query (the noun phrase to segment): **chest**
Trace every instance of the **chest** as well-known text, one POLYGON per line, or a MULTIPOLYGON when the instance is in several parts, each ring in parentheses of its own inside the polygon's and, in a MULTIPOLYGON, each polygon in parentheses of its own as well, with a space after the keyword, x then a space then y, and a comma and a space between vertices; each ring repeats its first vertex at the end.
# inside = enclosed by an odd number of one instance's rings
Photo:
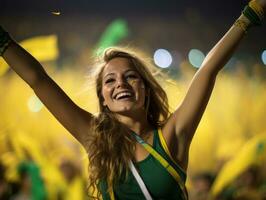
MULTIPOLYGON (((136 143, 135 148, 135 158, 136 162, 139 162, 144 160, 149 156, 149 152, 141 145, 142 144, 136 143)), ((154 139, 154 134, 151 134, 146 140, 145 138, 145 142, 154 147, 154 143, 155 137, 154 139)))
MULTIPOLYGON (((164 168, 160 163, 151 156, 149 156, 144 160, 140 162, 136 165, 140 175, 145 183, 146 187, 150 191, 151 195, 157 199, 168 199, 171 197, 175 197, 170 199, 178 199, 179 192, 179 188, 176 182, 168 172, 164 168)), ((143 195, 139 187, 139 186, 134 177, 130 172, 128 177, 129 178, 122 182, 115 188, 115 192, 119 199, 129 199, 129 194, 131 199, 133 194, 135 199, 143 199, 143 195)))

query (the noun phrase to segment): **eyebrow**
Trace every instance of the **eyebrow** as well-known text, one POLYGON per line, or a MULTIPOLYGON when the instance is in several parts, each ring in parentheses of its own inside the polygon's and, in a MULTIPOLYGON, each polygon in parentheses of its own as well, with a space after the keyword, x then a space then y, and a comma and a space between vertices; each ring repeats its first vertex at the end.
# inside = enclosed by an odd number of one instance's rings
MULTIPOLYGON (((112 72, 107 74, 103 77, 103 79, 107 77, 108 76, 116 74, 112 72)), ((129 69, 124 72, 122 73, 128 73, 129 71, 138 72, 134 69, 129 69)))

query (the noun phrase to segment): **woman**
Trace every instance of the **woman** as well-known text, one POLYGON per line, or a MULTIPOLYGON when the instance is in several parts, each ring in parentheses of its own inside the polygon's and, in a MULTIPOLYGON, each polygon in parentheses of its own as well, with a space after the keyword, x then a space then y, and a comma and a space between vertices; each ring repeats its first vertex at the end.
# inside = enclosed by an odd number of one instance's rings
POLYGON ((266 0, 253 0, 225 35, 214 47, 206 57, 201 67, 194 76, 184 99, 173 114, 169 114, 166 94, 147 69, 147 65, 137 53, 117 48, 110 48, 106 50, 100 63, 100 68, 96 83, 100 109, 100 114, 95 116, 77 106, 46 73, 38 61, 37 61, 13 40, 9 36, 1 27, 0 34, 0 53, 9 65, 26 81, 43 103, 58 120, 85 148, 89 154, 90 187, 98 190, 97 197, 103 196, 103 199, 187 199, 187 194, 184 186, 188 161, 189 147, 194 134, 206 107, 214 85, 217 74, 231 56, 234 51, 250 26, 260 24, 266 7, 266 0))

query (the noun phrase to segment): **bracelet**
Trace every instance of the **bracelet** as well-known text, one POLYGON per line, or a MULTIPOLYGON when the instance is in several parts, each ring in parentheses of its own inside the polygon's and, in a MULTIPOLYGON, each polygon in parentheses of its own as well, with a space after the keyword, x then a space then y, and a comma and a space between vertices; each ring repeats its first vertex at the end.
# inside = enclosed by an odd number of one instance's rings
POLYGON ((248 31, 249 26, 246 21, 245 21, 241 19, 237 19, 234 23, 234 26, 236 26, 240 28, 247 34, 247 29, 248 31))
POLYGON ((0 56, 2 56, 8 47, 11 41, 11 38, 7 32, 0 26, 0 56))
POLYGON ((250 6, 248 7, 251 7, 253 11, 257 14, 261 21, 262 19, 263 21, 264 15, 264 11, 260 4, 258 4, 255 0, 251 0, 253 1, 250 1, 248 5, 250 6))
POLYGON ((242 13, 246 16, 244 17, 247 17, 251 23, 253 25, 258 26, 256 25, 261 25, 262 21, 255 11, 249 6, 246 6, 243 11, 242 13))

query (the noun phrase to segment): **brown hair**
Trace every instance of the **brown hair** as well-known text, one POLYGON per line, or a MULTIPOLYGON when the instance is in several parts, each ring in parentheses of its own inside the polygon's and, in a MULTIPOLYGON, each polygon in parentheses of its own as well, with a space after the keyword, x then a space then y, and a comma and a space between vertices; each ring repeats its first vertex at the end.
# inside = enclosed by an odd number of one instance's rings
POLYGON ((87 149, 89 156, 89 188, 94 193, 95 189, 98 188, 97 197, 100 198, 99 183, 100 180, 106 180, 108 187, 108 192, 110 192, 111 187, 124 177, 126 179, 128 172, 128 164, 130 160, 134 160, 134 147, 135 149, 134 141, 127 128, 122 125, 108 109, 103 106, 102 85, 102 76, 103 70, 107 63, 114 58, 120 57, 128 59, 130 63, 135 67, 144 82, 146 88, 150 91, 145 100, 145 106, 147 114, 147 119, 151 126, 158 128, 165 122, 169 115, 168 100, 165 92, 155 79, 150 70, 155 69, 155 67, 149 63, 141 53, 135 50, 134 51, 124 48, 116 47, 112 47, 105 50, 102 56, 98 62, 98 74, 96 78, 96 90, 99 102, 100 112, 93 122, 93 129, 89 136, 90 137, 87 149))

